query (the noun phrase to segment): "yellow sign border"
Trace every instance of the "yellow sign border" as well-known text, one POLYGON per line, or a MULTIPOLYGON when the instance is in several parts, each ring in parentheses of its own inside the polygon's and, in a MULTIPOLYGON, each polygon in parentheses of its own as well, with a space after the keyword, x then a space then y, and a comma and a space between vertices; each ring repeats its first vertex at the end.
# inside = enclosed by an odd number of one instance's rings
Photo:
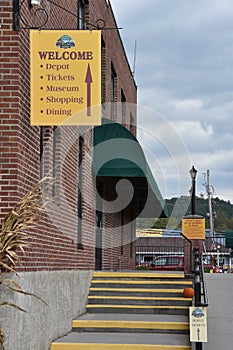
POLYGON ((31 95, 31 125, 45 126, 50 125, 101 125, 101 31, 97 30, 90 31, 86 30, 30 30, 30 37, 31 46, 30 59, 31 67, 30 71, 31 77, 30 81, 31 95))

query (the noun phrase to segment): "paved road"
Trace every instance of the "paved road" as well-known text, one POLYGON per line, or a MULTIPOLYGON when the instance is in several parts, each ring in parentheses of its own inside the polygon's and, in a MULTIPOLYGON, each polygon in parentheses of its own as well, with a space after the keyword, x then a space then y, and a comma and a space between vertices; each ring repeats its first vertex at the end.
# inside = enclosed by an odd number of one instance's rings
POLYGON ((207 309, 208 331, 208 343, 204 343, 203 350, 233 350, 233 274, 205 274, 206 281, 209 301, 209 306, 207 309))

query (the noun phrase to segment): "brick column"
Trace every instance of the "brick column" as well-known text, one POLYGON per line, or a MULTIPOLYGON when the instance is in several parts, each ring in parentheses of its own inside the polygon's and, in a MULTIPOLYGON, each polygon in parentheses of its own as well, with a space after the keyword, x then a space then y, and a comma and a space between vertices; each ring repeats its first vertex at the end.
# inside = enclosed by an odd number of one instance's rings
POLYGON ((10 208, 15 204, 18 198, 18 166, 19 144, 19 130, 18 132, 19 117, 18 119, 20 104, 19 94, 20 78, 19 55, 19 33, 14 31, 13 30, 13 20, 12 1, 0 1, 0 15, 1 21, 0 44, 0 112, 1 116, 0 121, 0 151, 1 155, 0 164, 0 188, 1 192, 0 205, 0 221, 8 213, 10 208))

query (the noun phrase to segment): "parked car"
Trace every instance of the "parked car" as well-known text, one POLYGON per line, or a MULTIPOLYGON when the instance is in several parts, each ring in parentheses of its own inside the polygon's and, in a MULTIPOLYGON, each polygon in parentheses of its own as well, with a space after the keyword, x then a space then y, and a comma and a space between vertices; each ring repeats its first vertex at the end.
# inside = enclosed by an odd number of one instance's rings
POLYGON ((183 256, 167 255, 168 256, 164 256, 156 257, 153 261, 149 266, 149 269, 156 270, 184 270, 184 258, 183 256))

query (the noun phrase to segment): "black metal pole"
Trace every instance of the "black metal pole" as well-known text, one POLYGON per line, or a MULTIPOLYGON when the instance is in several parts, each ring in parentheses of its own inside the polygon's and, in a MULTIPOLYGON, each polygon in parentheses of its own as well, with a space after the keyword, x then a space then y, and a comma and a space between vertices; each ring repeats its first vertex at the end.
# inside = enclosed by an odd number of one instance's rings
POLYGON ((196 179, 197 171, 193 165, 189 172, 191 176, 192 181, 191 194, 191 215, 195 215, 196 211, 195 205, 195 201, 196 185, 196 179))
POLYGON ((15 31, 19 31, 20 29, 20 0, 13 0, 13 30, 15 31))
POLYGON ((195 200, 196 184, 196 180, 194 179, 192 179, 192 189, 191 204, 191 214, 194 215, 195 215, 196 211, 195 204, 195 200))
POLYGON ((200 272, 200 268, 199 253, 199 249, 200 248, 196 247, 194 249, 195 262, 194 273, 195 279, 194 279, 195 297, 195 307, 196 307, 200 306, 201 300, 201 289, 200 272))
MULTIPOLYGON (((194 280, 195 300, 195 307, 197 307, 201 305, 201 285, 200 270, 199 249, 197 246, 194 250, 195 257, 194 262, 194 280)), ((191 170, 190 169, 190 174, 192 179, 191 200, 191 215, 195 215, 196 213, 195 199, 196 187, 196 177, 197 171, 193 166, 191 170)), ((202 350, 202 342, 196 342, 196 350, 202 350)))
MULTIPOLYGON (((197 247, 195 248, 194 249, 195 260, 194 279, 195 298, 195 307, 196 307, 200 306, 201 302, 201 286, 200 273, 200 269, 199 252, 199 248, 197 247)), ((202 350, 202 342, 196 342, 196 350, 202 350)))

